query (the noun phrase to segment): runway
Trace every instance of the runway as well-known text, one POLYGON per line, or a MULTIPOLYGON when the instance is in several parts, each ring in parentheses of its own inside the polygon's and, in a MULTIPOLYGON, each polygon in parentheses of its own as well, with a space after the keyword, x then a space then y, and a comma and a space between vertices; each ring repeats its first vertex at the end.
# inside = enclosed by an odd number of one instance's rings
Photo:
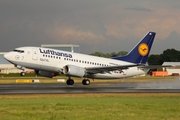
POLYGON ((157 83, 152 82, 140 83, 130 83, 126 82, 122 83, 94 83, 88 86, 84 86, 80 84, 82 83, 76 83, 75 85, 71 86, 69 86, 64 83, 41 83, 21 84, 0 84, 0 94, 77 94, 82 93, 80 94, 93 93, 179 93, 180 91, 180 84, 175 83, 171 81, 172 82, 165 82, 161 83, 157 82, 157 83))

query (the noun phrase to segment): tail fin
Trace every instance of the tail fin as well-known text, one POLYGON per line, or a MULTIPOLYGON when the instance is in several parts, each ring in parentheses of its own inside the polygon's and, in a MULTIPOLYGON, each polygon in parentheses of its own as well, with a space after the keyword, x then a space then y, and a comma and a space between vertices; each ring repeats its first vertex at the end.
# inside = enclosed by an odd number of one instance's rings
POLYGON ((156 33, 154 32, 148 32, 144 38, 140 41, 138 43, 126 56, 115 57, 111 59, 115 59, 129 62, 137 64, 146 64, 148 58, 149 52, 150 54, 151 47, 153 43, 156 33))

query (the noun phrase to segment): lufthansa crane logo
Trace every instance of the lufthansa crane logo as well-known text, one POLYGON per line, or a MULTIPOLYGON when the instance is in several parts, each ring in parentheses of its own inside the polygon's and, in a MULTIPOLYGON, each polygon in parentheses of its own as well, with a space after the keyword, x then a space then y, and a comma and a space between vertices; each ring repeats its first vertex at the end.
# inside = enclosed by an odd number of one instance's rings
POLYGON ((147 44, 145 43, 141 43, 138 48, 138 51, 141 56, 146 56, 148 53, 149 49, 147 44))

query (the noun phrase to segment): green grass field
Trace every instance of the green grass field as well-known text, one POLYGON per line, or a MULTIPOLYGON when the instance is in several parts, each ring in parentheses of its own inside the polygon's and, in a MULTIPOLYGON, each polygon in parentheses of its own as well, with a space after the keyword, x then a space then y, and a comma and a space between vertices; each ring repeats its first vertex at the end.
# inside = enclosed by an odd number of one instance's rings
POLYGON ((150 93, 146 94, 142 93, 136 94, 132 94, 66 94, 36 95, 0 95, 0 119, 3 120, 180 120, 180 93, 163 93, 165 94, 157 93, 158 94, 150 93))
MULTIPOLYGON (((25 95, 0 95, 0 120, 180 120, 180 93, 166 93, 162 94, 158 93, 156 94, 150 93, 144 94, 146 93, 128 94, 123 94, 52 94, 48 95, 44 94, 39 95, 35 94, 25 95)), ((15 79, 23 79, 36 78, 41 80, 40 84, 41 83, 57 83, 57 78, 67 79, 67 76, 59 76, 52 79, 41 77, 32 76, 22 77, 14 75, 10 76, 3 76, 0 79, 0 84, 8 84, 15 83, 15 79)), ((147 76, 145 77, 140 77, 124 79, 117 80, 113 80, 113 82, 139 82, 158 81, 165 82, 170 80, 177 79, 176 77, 157 77, 147 76)), ((96 82, 111 82, 111 80, 104 80, 106 81, 98 80, 93 81, 96 82)), ((82 79, 78 78, 75 78, 76 82, 81 82, 82 79)))

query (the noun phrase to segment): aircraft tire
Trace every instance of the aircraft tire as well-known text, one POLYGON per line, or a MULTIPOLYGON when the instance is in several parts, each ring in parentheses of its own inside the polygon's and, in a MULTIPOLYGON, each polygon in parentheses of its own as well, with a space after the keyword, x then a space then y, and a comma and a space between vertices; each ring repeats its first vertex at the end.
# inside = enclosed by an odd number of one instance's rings
POLYGON ((21 76, 25 76, 25 72, 21 72, 20 74, 21 76))
POLYGON ((72 79, 68 79, 66 82, 67 85, 73 85, 74 84, 74 80, 72 79))
POLYGON ((82 84, 85 85, 89 85, 90 84, 90 80, 88 79, 83 79, 82 84))

